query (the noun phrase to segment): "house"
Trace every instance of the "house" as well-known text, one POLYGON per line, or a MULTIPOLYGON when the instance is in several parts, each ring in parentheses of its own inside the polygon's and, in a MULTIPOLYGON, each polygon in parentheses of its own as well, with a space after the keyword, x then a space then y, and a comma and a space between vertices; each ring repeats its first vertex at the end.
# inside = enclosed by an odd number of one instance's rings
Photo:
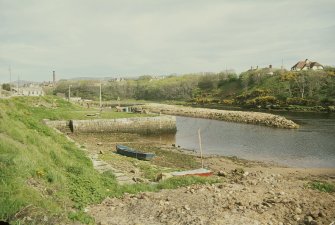
POLYGON ((21 96, 43 96, 44 94, 44 92, 42 88, 38 86, 30 85, 29 86, 16 88, 12 88, 12 90, 14 93, 14 95, 21 96))
POLYGON ((278 69, 274 69, 270 63, 269 67, 261 68, 258 67, 258 66, 254 68, 255 67, 250 66, 252 67, 247 71, 249 72, 258 71, 259 73, 260 74, 265 75, 263 74, 270 75, 274 75, 274 71, 278 69))
POLYGON ((303 61, 300 61, 294 65, 291 69, 291 71, 295 71, 308 70, 312 69, 313 70, 322 70, 324 68, 320 63, 316 62, 312 62, 307 59, 303 61))

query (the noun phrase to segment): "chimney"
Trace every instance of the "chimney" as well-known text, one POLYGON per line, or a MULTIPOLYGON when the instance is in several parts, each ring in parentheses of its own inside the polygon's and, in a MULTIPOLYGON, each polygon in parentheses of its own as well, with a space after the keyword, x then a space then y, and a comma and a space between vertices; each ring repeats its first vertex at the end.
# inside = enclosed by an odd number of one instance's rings
POLYGON ((258 64, 256 68, 257 70, 258 68, 258 64))
POLYGON ((251 70, 253 70, 253 66, 251 66, 251 70))
POLYGON ((55 71, 53 71, 53 82, 54 86, 56 82, 56 78, 55 71))
POLYGON ((272 65, 270 63, 269 68, 272 69, 272 65))

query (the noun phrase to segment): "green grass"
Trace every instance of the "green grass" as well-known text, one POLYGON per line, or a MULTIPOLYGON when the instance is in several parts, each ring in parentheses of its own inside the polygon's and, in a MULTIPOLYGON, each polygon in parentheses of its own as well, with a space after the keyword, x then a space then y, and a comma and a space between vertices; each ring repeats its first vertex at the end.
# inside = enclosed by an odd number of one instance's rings
POLYGON ((308 182, 308 186, 313 189, 316 190, 323 192, 327 192, 330 193, 335 192, 335 185, 332 183, 330 183, 322 181, 314 181, 309 183, 308 182))
MULTIPOLYGON (((0 207, 0 220, 8 221, 14 224, 63 224, 73 220, 89 224, 94 222, 93 218, 84 213, 83 209, 89 204, 99 203, 108 196, 116 197, 121 196, 125 193, 135 193, 143 191, 157 191, 163 188, 172 188, 197 183, 216 182, 212 180, 198 178, 183 178, 167 180, 155 185, 141 184, 120 186, 111 172, 100 174, 94 169, 91 161, 80 148, 76 147, 74 143, 69 142, 66 137, 56 132, 42 123, 41 119, 47 118, 52 119, 65 119, 82 118, 88 111, 58 98, 48 97, 19 97, 0 100, 0 207), (25 220, 29 216, 31 220, 25 220)), ((122 116, 111 113, 107 116, 122 116)))

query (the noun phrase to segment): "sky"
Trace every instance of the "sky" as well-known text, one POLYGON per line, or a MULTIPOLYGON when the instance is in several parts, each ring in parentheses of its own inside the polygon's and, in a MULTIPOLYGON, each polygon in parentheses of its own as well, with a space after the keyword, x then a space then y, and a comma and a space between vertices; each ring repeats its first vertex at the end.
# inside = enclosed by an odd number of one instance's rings
POLYGON ((48 81, 52 80, 52 71, 56 71, 57 80, 78 77, 131 77, 143 75, 155 75, 182 74, 198 72, 217 72, 233 69, 238 73, 246 70, 253 66, 266 67, 270 65, 280 68, 282 61, 285 68, 289 69, 297 62, 307 58, 325 65, 335 66, 335 0, 252 0, 140 0, 0 0, 0 83, 9 81, 11 67, 12 80, 17 80, 48 81))

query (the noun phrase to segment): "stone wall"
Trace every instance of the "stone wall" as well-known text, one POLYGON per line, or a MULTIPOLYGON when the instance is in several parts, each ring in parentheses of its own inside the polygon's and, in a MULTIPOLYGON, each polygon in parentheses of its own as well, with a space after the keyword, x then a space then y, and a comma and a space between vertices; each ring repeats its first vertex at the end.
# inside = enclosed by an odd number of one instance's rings
POLYGON ((47 125, 51 127, 55 128, 62 131, 68 129, 69 127, 70 121, 64 120, 59 120, 55 121, 47 119, 44 119, 43 122, 47 125))
POLYGON ((176 132, 176 116, 158 116, 156 117, 141 117, 133 118, 111 119, 104 119, 82 120, 70 120, 70 127, 73 132, 86 133, 97 133, 102 132, 119 133, 117 132, 126 133, 132 133, 151 134, 168 133, 172 133, 176 132))
POLYGON ((300 127, 299 125, 290 120, 289 120, 284 117, 267 113, 255 112, 234 111, 222 110, 211 109, 186 107, 161 104, 151 103, 152 104, 141 105, 140 107, 145 110, 156 113, 160 112, 164 114, 182 116, 211 119, 227 121, 232 122, 244 123, 262 125, 271 127, 286 128, 292 129, 300 127))

